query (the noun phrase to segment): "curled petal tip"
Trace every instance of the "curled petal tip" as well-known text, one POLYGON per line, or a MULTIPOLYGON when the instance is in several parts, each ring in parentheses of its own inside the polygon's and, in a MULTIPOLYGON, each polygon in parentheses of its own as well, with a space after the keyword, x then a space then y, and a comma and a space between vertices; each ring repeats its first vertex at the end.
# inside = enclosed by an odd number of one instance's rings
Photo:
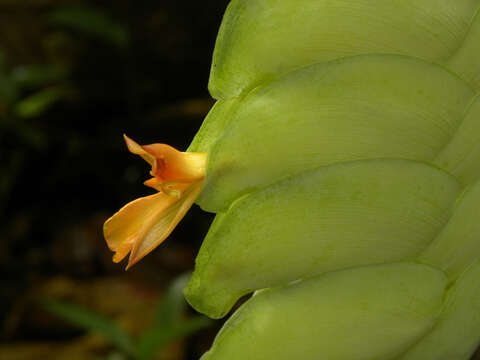
POLYGON ((133 154, 141 156, 152 168, 151 173, 154 177, 156 173, 158 164, 155 156, 149 152, 145 150, 145 148, 124 134, 124 139, 128 149, 133 154))
POLYGON ((146 254, 141 257, 134 258, 130 257, 128 261, 127 266, 125 268, 126 271, 130 270, 133 266, 139 262, 146 254))
POLYGON ((203 179, 205 175, 206 153, 182 152, 166 144, 158 143, 147 145, 141 145, 132 140, 128 136, 124 135, 125 142, 130 152, 140 156, 149 163, 152 167, 150 174, 155 177, 160 181, 171 182, 192 183, 203 179))
POLYGON ((141 147, 140 145, 130 138, 125 134, 123 134, 123 137, 128 149, 133 153, 134 151, 141 147))
POLYGON ((183 217, 198 196, 203 186, 203 179, 205 174, 206 154, 181 152, 170 146, 165 144, 140 145, 124 134, 124 138, 129 151, 140 156, 152 166, 151 174, 153 178, 146 180, 144 184, 157 190, 157 194, 135 200, 125 206, 107 221, 104 226, 104 235, 109 248, 114 252, 113 261, 117 263, 121 261, 130 253, 127 270, 164 241, 183 217))

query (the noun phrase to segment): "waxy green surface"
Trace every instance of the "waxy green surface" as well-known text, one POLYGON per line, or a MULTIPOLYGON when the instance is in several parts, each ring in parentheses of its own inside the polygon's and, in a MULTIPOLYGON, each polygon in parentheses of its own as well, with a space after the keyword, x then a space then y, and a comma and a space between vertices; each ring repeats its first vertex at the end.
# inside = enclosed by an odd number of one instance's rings
POLYGON ((447 273, 452 282, 474 261, 480 257, 480 181, 466 188, 457 201, 453 214, 449 221, 436 238, 424 252, 418 257, 420 261, 443 270, 447 273))
POLYGON ((445 301, 444 308, 433 329, 404 355, 397 360, 469 360, 472 354, 480 341, 480 261, 477 260, 462 274, 453 286, 448 291, 448 295, 445 301))
POLYGON ((393 263, 389 264, 355 268, 326 274, 284 287, 259 292, 238 309, 222 328, 209 352, 204 355, 200 360, 243 360, 247 359, 264 360, 316 360, 320 359, 337 360, 392 360, 415 343, 433 327, 440 311, 445 292, 446 278, 442 272, 423 265, 411 263, 393 263))
POLYGON ((474 17, 480 6, 480 0, 392 0, 388 1, 350 0, 233 0, 228 7, 217 38, 212 64, 209 89, 214 98, 223 100, 241 95, 270 79, 303 66, 353 55, 372 53, 386 53, 407 55, 446 65, 478 87, 480 78, 479 46, 480 40, 479 20, 474 17))
MULTIPOLYGON (((477 10, 475 17, 461 46, 457 49, 455 53, 446 63, 446 67, 454 72, 471 84, 475 88, 477 92, 480 91, 480 10, 477 10)), ((455 5, 455 2, 450 3, 455 5)))
POLYGON ((235 98, 223 101, 217 101, 211 109, 203 122, 201 127, 194 138, 187 151, 192 152, 210 152, 211 148, 222 135, 228 125, 231 118, 230 114, 232 113, 235 107, 239 103, 239 99, 235 98))
POLYGON ((447 222, 454 203, 460 191, 460 186, 454 178, 443 171, 422 163, 404 160, 380 159, 344 163, 305 172, 250 194, 234 202, 227 212, 217 216, 197 256, 195 271, 186 291, 186 298, 194 308, 214 318, 224 316, 239 297, 254 290, 286 284, 291 281, 325 272, 358 265, 413 259, 434 239, 437 233, 447 222))
POLYGON ((196 269, 186 291, 187 300, 198 310, 214 318, 224 316, 241 295, 267 287, 275 288, 257 292, 227 321, 210 351, 201 360, 321 360, 468 360, 480 341, 480 266, 479 259, 480 224, 480 102, 480 0, 233 0, 226 11, 215 48, 208 90, 217 101, 188 150, 207 153, 206 183, 198 203, 205 210, 218 213, 197 257, 196 269), (393 263, 412 259, 415 263, 393 263), (278 288, 294 280, 299 282, 278 288))
POLYGON ((480 95, 477 95, 468 108, 464 119, 457 130, 454 136, 449 143, 437 156, 434 161, 436 165, 448 171, 453 174, 465 185, 480 179, 480 95))
MULTIPOLYGON (((231 100, 235 105, 219 112, 216 107, 205 125, 210 135, 201 130, 198 135, 197 151, 208 151, 205 188, 197 202, 204 210, 216 212, 225 211, 234 200, 242 195, 291 175, 316 167, 344 161, 385 157, 432 161, 450 142, 465 116, 465 111, 475 95, 471 87, 458 77, 438 66, 405 56, 385 55, 364 55, 338 60, 330 63, 313 65, 285 75, 254 90, 244 98, 231 100), (202 146, 202 139, 208 136, 208 140, 202 146), (219 137, 213 143, 212 134, 219 137)), ((466 162, 464 172, 468 172, 470 164, 466 162)), ((457 149, 468 145, 458 142, 457 149)))

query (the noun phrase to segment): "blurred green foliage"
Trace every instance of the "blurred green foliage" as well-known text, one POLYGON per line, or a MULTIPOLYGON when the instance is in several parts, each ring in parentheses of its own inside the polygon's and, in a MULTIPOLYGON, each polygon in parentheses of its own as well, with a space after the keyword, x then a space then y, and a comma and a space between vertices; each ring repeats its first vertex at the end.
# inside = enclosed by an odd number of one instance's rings
MULTIPOLYGON (((44 115, 57 104, 75 97, 77 90, 71 79, 71 73, 75 70, 54 58, 50 59, 51 63, 39 64, 22 64, 8 67, 9 60, 4 52, 0 47, 0 134, 11 136, 20 140, 6 152, 0 152, 0 215, 6 204, 10 192, 22 168, 26 166, 30 151, 45 151, 49 141, 49 131, 35 122, 36 119, 44 115)), ((91 5, 58 6, 51 9, 45 14, 45 18, 54 31, 74 32, 97 38, 113 46, 124 49, 128 46, 129 36, 125 27, 115 21, 103 11, 91 5)), ((59 38, 58 32, 52 38, 59 38)))
POLYGON ((128 45, 129 39, 128 32, 122 25, 115 22, 111 18, 101 11, 92 7, 80 6, 72 6, 70 7, 59 7, 50 12, 49 19, 52 24, 62 26, 94 36, 95 36, 119 47, 124 48, 128 45))
MULTIPOLYGON (((35 125, 34 119, 40 117, 58 103, 69 98, 74 92, 70 79, 71 69, 57 63, 45 64, 19 65, 7 68, 8 59, 4 51, 0 50, 0 133, 9 134, 19 138, 21 146, 9 150, 8 159, 0 157, 2 164, 0 170, 1 177, 0 182, 0 213, 19 171, 25 164, 29 147, 37 151, 45 149, 48 141, 48 132, 35 125)), ((73 7, 58 7, 51 10, 46 16, 53 27, 64 28, 97 37, 113 45, 124 48, 128 45, 128 33, 122 25, 116 23, 105 13, 91 6, 77 6, 73 7)))
POLYGON ((185 337, 209 326, 211 321, 203 316, 195 316, 185 320, 186 303, 183 296, 183 289, 188 281, 190 274, 185 274, 173 281, 167 290, 165 296, 158 305, 153 319, 149 327, 136 337, 129 335, 113 320, 89 309, 55 300, 44 300, 43 305, 46 310, 72 324, 88 331, 96 333, 102 336, 115 347, 115 351, 108 355, 106 359, 122 357, 138 360, 151 360, 167 345, 173 341, 185 337))
MULTIPOLYGON (((28 118, 38 117, 43 114, 58 101, 67 97, 68 93, 68 83, 70 70, 58 64, 39 64, 15 66, 8 72, 6 68, 6 54, 0 48, 0 116, 7 119, 11 117, 28 118)), ((128 45, 128 32, 123 26, 115 22, 107 15, 98 9, 90 6, 76 6, 74 7, 58 7, 51 10, 47 15, 50 22, 53 26, 62 27, 97 37, 109 43, 123 48, 128 45)), ((6 123, 15 126, 15 121, 2 120, 2 124, 6 123)))
POLYGON ((15 66, 9 72, 6 67, 6 56, 0 49, 0 133, 8 134, 19 139, 22 146, 15 146, 9 149, 8 154, 2 153, 0 157, 2 161, 0 168, 1 177, 0 184, 0 198, 4 201, 0 201, 0 213, 17 175, 25 163, 29 149, 41 150, 45 148, 47 135, 28 119, 37 117, 43 114, 57 102, 66 97, 68 93, 68 71, 57 66, 49 65, 15 66))
MULTIPOLYGON (((68 92, 66 84, 68 72, 64 69, 51 65, 33 65, 31 66, 20 66, 13 68, 9 73, 0 67, 0 95, 2 99, 2 118, 10 118, 14 117, 25 118, 30 118, 42 115, 46 111, 56 102, 65 97, 68 92)), ((16 123, 12 122, 10 124, 14 125, 16 123)))

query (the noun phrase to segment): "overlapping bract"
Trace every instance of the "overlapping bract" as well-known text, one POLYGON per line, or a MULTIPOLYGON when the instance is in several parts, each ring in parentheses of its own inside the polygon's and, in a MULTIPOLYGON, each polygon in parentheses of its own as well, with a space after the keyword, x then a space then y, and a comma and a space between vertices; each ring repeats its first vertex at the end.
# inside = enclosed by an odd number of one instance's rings
POLYGON ((447 282, 442 272, 423 265, 411 263, 396 263, 362 267, 329 273, 291 285, 258 293, 244 305, 229 319, 217 338, 211 351, 201 359, 228 359, 235 360, 248 359, 265 360, 269 359, 336 360, 359 359, 392 359, 414 344, 432 328, 440 313, 447 282))
POLYGON ((193 307, 213 317, 224 316, 240 296, 261 289, 228 320, 204 360, 241 359, 418 360, 467 360, 480 341, 480 264, 480 96, 480 0, 402 0, 386 1, 359 0, 233 0, 227 11, 216 44, 209 87, 217 101, 188 150, 207 153, 205 185, 197 202, 206 210, 219 212, 198 255, 195 272, 185 293, 193 307))
POLYGON ((196 308, 212 317, 220 317, 226 314, 238 298, 254 290, 285 284, 298 279, 348 267, 412 259, 433 241, 439 228, 443 227, 447 222, 455 201, 460 192, 460 186, 454 177, 436 168, 414 161, 390 159, 374 159, 341 163, 301 173, 237 200, 226 213, 220 215, 211 228, 199 252, 196 269, 186 293, 189 300, 196 308))
MULTIPOLYGON (((344 161, 374 158, 399 158, 432 162, 455 136, 456 130, 464 119, 464 113, 474 96, 474 92, 463 80, 441 67, 410 57, 380 54, 355 56, 324 64, 320 63, 289 73, 258 87, 243 98, 226 114, 228 124, 209 150, 202 146, 195 151, 208 151, 207 172, 205 187, 198 202, 207 211, 224 211, 234 199, 243 194, 305 170, 344 161)), ((462 166, 463 157, 454 164, 443 167, 455 175, 455 166, 462 166)), ((467 145, 459 141, 458 149, 467 145)))
POLYGON ((242 95, 266 81, 280 74, 287 73, 299 67, 359 54, 384 53, 406 55, 441 64, 459 75, 477 89, 480 87, 480 46, 478 41, 480 34, 479 0, 394 0, 390 1, 356 0, 233 0, 227 10, 218 36, 213 58, 209 89, 214 98, 223 100, 242 95))

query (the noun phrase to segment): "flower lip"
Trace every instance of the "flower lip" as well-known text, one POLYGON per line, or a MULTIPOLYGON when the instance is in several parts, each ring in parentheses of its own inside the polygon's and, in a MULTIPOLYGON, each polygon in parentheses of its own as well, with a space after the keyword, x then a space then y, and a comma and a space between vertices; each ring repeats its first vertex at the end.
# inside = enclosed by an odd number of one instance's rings
POLYGON ((144 184, 157 190, 156 194, 134 200, 123 207, 104 223, 104 234, 108 247, 115 252, 113 262, 119 262, 130 253, 127 269, 144 257, 166 239, 186 213, 200 193, 203 187, 203 180, 205 172, 206 154, 181 152, 166 144, 141 145, 124 135, 125 141, 130 152, 139 155, 152 166, 150 173, 154 178, 147 180, 144 184))

